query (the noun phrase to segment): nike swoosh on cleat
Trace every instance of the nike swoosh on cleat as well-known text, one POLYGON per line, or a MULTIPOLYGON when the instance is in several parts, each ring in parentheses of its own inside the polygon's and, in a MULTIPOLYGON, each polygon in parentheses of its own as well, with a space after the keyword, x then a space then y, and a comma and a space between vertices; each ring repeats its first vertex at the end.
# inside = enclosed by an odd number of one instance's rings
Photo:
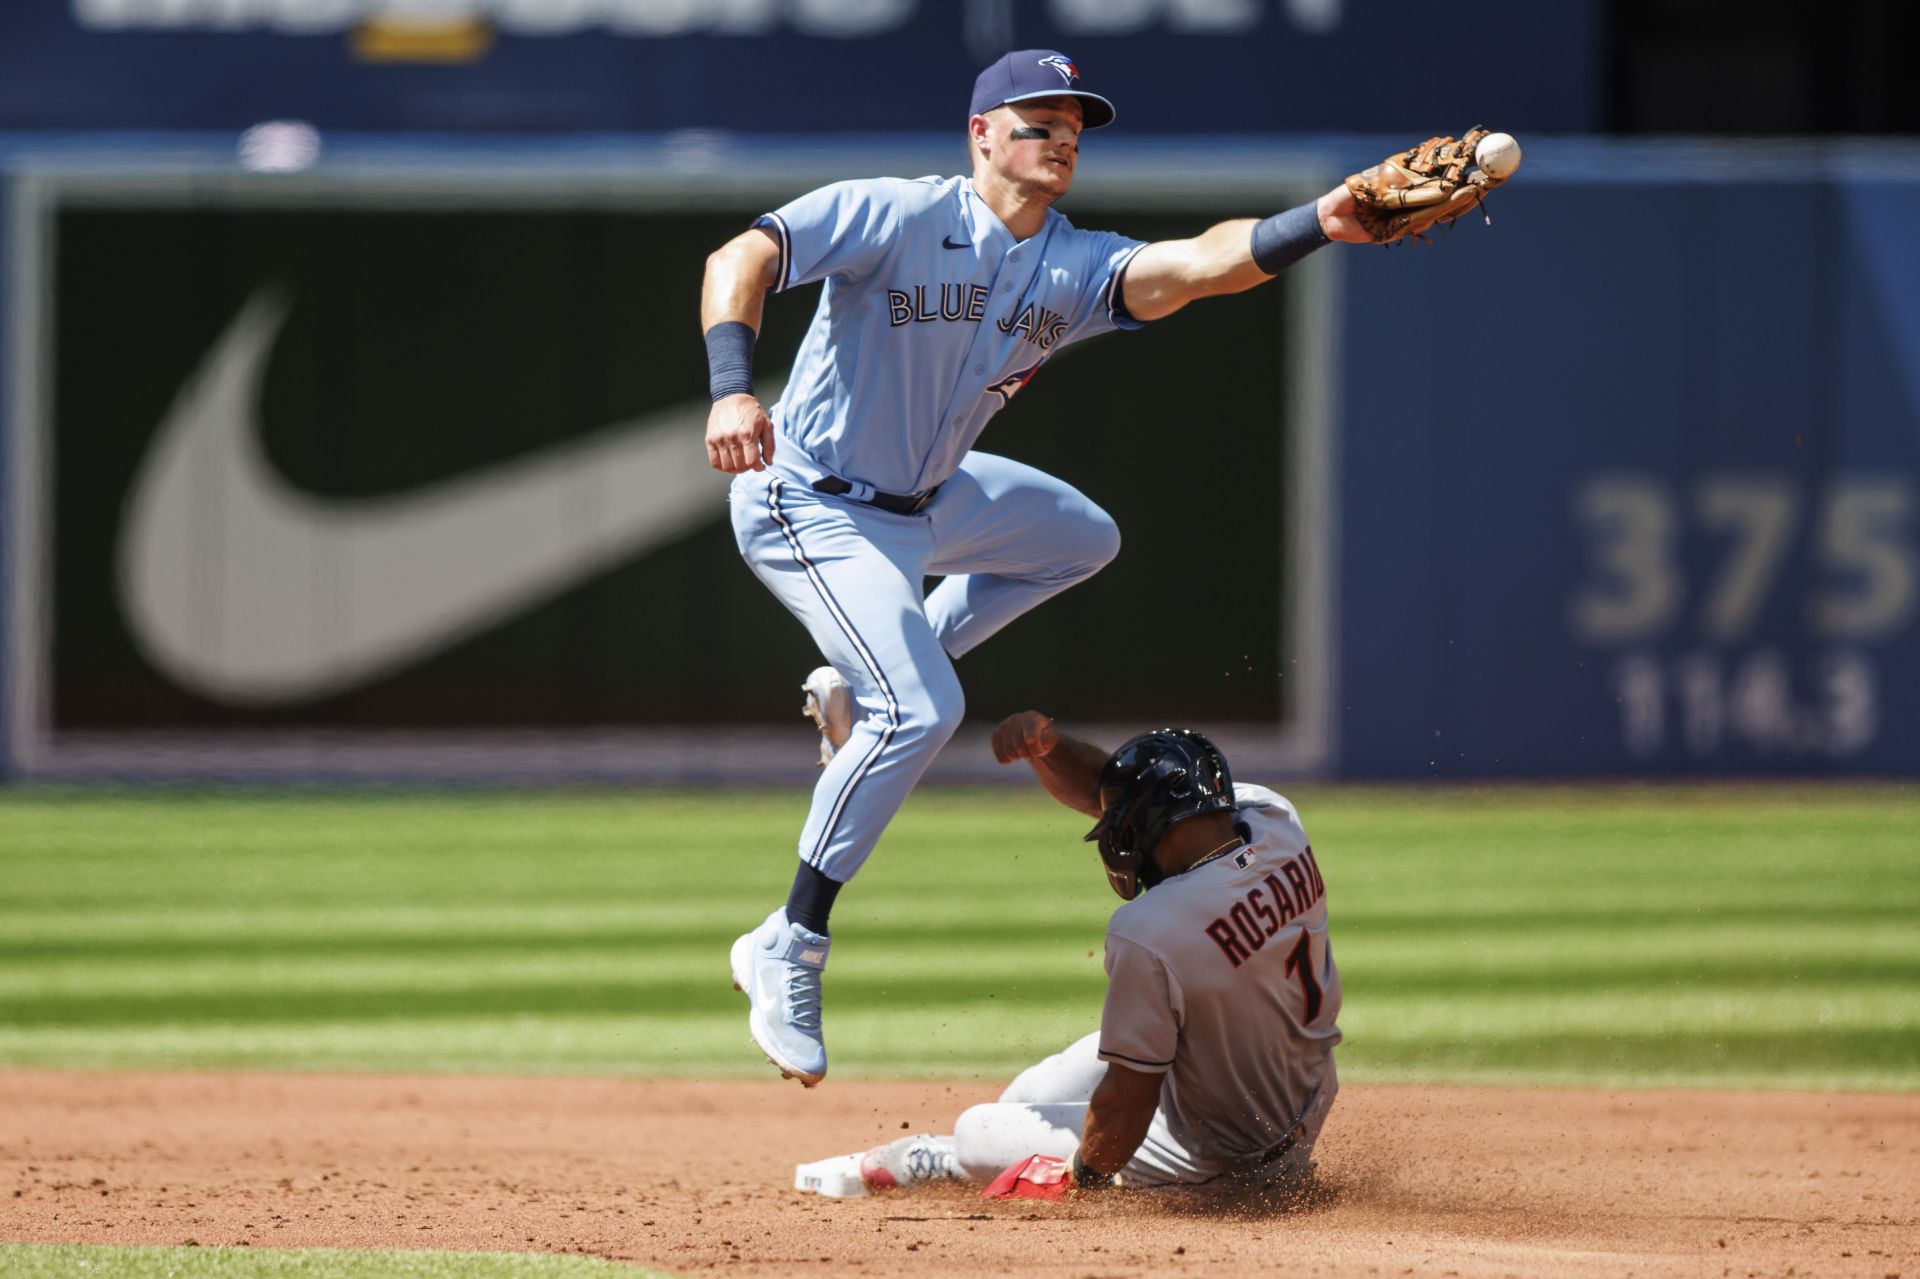
POLYGON ((971 242, 955 243, 948 237, 943 237, 942 243, 944 248, 952 250, 958 250, 972 247, 971 242))
POLYGON ((389 673, 546 600, 600 570, 645 553, 725 516, 728 476, 710 469, 698 441, 710 406, 696 400, 603 428, 594 435, 408 493, 371 499, 328 499, 295 489, 272 468, 259 442, 258 405, 267 362, 292 305, 283 291, 270 287, 254 293, 184 385, 155 434, 132 488, 119 547, 120 593, 133 636, 145 656, 186 688, 224 704, 267 706, 328 697, 389 673))

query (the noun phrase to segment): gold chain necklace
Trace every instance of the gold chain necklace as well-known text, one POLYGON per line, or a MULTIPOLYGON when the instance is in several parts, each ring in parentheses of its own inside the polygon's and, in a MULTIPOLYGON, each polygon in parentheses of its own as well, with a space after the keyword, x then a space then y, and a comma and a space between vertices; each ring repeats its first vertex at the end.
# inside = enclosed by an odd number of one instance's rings
POLYGON ((1242 846, 1245 842, 1237 835, 1224 844, 1193 862, 1181 873, 1185 873, 1220 857, 1238 847, 1242 846))

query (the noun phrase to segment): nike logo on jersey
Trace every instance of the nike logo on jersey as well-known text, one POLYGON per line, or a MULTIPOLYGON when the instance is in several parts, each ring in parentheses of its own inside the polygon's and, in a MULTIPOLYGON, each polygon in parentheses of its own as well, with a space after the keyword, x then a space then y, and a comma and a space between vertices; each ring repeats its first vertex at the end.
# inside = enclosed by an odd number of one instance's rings
POLYGON ((725 516, 727 477, 709 468, 697 440, 710 406, 690 401, 530 455, 405 494, 355 500, 327 499, 296 489, 272 468, 259 441, 258 407, 268 360, 291 306, 279 291, 264 288, 248 301, 189 378, 158 428, 129 496, 119 551, 122 604, 139 650, 188 690, 226 704, 269 706, 333 695, 405 666, 551 597, 584 578, 725 516))
POLYGON ((944 248, 951 250, 957 250, 966 249, 972 247, 970 242, 955 243, 950 237, 943 237, 942 243, 944 248))
POLYGON ((1048 351, 1060 339, 1068 323, 1066 316, 1029 302, 1016 316, 1004 317, 996 322, 996 326, 1007 335, 1022 337, 1048 351))
POLYGON ((903 289, 890 289, 887 293, 890 327, 896 327, 910 323, 924 323, 938 320, 952 322, 963 321, 976 323, 982 320, 989 295, 989 287, 982 285, 945 284, 939 286, 939 296, 936 305, 930 294, 928 285, 914 285, 911 293, 903 289))

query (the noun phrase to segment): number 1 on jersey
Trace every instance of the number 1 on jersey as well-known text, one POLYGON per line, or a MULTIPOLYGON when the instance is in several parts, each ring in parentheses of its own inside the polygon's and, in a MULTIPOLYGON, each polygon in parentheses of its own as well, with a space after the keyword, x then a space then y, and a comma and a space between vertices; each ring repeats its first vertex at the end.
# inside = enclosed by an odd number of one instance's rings
POLYGON ((1302 988, 1305 1002, 1305 1015, 1303 1024, 1310 1024, 1317 1019, 1323 1002, 1323 992, 1312 970, 1311 949, 1311 933, 1303 930, 1298 942, 1286 958, 1284 972, 1290 976, 1297 974, 1302 988))

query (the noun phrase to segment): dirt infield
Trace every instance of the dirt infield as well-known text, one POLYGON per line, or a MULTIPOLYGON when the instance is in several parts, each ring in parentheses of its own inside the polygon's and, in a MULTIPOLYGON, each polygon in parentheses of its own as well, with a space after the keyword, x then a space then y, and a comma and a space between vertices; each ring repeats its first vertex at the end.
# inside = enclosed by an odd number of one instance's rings
POLYGON ((958 1190, 835 1202, 791 1191, 792 1166, 915 1130, 948 1128, 955 1112, 992 1092, 980 1086, 833 1081, 812 1093, 782 1083, 0 1071, 0 1237, 8 1241, 471 1249, 587 1253, 683 1273, 1133 1276, 1152 1274, 1897 1276, 1920 1279, 1920 1096, 1599 1092, 1348 1086, 1321 1141, 1322 1190, 1314 1203, 1284 1212, 1221 1212, 1139 1196, 1068 1206, 986 1203, 958 1190))

